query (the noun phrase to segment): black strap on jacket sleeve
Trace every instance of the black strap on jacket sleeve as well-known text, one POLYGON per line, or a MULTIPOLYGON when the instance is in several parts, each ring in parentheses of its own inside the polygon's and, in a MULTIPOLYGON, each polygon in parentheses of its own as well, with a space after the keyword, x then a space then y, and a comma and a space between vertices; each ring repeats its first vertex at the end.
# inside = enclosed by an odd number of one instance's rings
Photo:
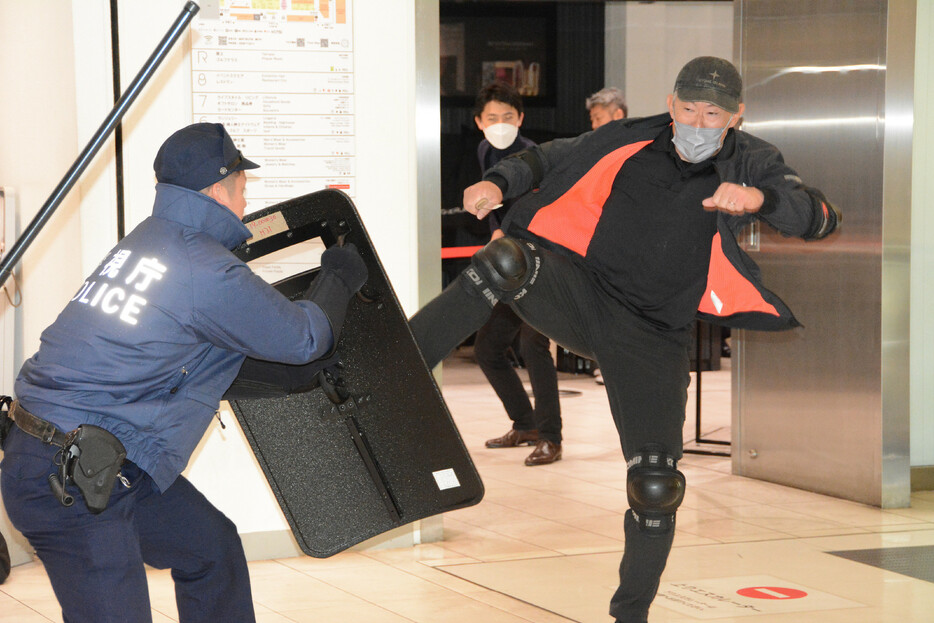
POLYGON ((804 237, 805 240, 816 240, 824 238, 834 231, 839 225, 842 220, 842 215, 838 209, 830 203, 819 189, 808 187, 803 188, 811 198, 815 206, 814 214, 811 225, 807 233, 804 237))
POLYGON ((511 158, 515 158, 523 161, 530 169, 532 176, 532 181, 531 188, 538 188, 544 176, 544 167, 538 155, 532 148, 521 151, 511 155, 503 160, 507 160, 511 158))

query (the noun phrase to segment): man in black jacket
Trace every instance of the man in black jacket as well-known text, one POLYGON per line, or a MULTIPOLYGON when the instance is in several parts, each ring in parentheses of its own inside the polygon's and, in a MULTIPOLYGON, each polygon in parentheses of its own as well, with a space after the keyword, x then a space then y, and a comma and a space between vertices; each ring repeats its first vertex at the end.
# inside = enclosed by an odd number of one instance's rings
POLYGON ((630 507, 624 522, 626 545, 620 568, 620 584, 610 603, 610 613, 619 622, 645 622, 673 541, 676 511, 684 497, 685 479, 676 467, 682 453, 682 431, 688 387, 691 326, 695 317, 747 329, 779 330, 799 326, 787 306, 758 282, 758 269, 737 245, 735 234, 752 220, 761 220, 786 235, 815 241, 836 229, 839 215, 818 190, 805 186, 774 146, 734 128, 744 113, 741 76, 731 62, 713 57, 699 57, 684 65, 667 100, 669 113, 648 118, 619 120, 572 139, 560 139, 520 152, 487 171, 482 181, 464 190, 464 206, 481 219, 505 199, 518 198, 502 225, 506 236, 485 246, 455 282, 411 319, 413 331, 431 367, 485 320, 496 301, 507 302, 523 320, 572 351, 596 361, 602 371, 627 468, 627 491, 630 507))

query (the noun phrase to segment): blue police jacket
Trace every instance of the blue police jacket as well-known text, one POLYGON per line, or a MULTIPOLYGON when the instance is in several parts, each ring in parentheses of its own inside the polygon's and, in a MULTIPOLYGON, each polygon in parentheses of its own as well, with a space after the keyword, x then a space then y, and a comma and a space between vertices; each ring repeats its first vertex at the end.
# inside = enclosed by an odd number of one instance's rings
POLYGON ((327 315, 314 302, 289 300, 255 274, 230 252, 252 235, 232 211, 203 194, 174 185, 158 184, 153 214, 126 236, 90 275, 53 324, 42 333, 39 351, 23 365, 15 384, 15 394, 24 408, 67 432, 85 423, 102 427, 117 436, 127 449, 127 457, 150 475, 162 491, 171 485, 186 465, 246 356, 291 364, 307 363, 327 353, 334 342, 327 315))

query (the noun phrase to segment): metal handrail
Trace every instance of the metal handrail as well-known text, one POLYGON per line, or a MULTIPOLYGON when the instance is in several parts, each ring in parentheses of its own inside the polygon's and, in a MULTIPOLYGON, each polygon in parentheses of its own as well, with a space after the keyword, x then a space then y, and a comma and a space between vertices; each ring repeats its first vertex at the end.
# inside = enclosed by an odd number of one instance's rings
POLYGON ((82 174, 120 120, 177 41, 200 8, 195 2, 189 1, 137 75, 125 91, 86 146, 37 214, 0 262, 0 287, 4 284, 27 248, 32 242, 82 174))

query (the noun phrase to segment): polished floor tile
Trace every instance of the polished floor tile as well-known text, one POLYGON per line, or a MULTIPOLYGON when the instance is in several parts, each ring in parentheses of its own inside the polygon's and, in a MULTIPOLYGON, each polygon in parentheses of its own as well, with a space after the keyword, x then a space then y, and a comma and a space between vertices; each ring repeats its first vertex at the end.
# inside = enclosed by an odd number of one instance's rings
MULTIPOLYGON (((487 449, 484 440, 504 434, 510 425, 497 399, 464 348, 446 362, 443 373, 445 397, 487 488, 481 504, 445 514, 444 540, 408 548, 345 552, 327 559, 304 557, 249 563, 257 618, 262 623, 413 623, 568 623, 610 623, 607 608, 623 547, 622 524, 626 508, 626 468, 603 388, 589 377, 560 374, 564 428, 563 459, 555 464, 528 468, 522 463, 532 448, 487 449)), ((705 621, 763 623, 897 623, 934 620, 934 583, 898 572, 899 565, 926 570, 927 560, 917 548, 934 548, 934 491, 912 495, 912 508, 883 510, 771 483, 732 476, 730 458, 686 454, 679 466, 689 481, 671 556, 649 619, 653 623, 705 621), (830 553, 855 552, 850 558, 885 559, 887 550, 890 564, 881 567, 830 553), (890 559, 901 551, 916 557, 911 560, 890 559)), ((0 623, 61 622, 60 612, 40 562, 18 566, 0 590, 0 623)), ((723 360, 724 370, 702 373, 702 439, 729 439, 730 407, 729 360, 723 360)), ((154 622, 178 621, 170 573, 152 570, 148 572, 154 622)), ((689 390, 684 436, 688 448, 695 444, 695 393, 689 390)))

